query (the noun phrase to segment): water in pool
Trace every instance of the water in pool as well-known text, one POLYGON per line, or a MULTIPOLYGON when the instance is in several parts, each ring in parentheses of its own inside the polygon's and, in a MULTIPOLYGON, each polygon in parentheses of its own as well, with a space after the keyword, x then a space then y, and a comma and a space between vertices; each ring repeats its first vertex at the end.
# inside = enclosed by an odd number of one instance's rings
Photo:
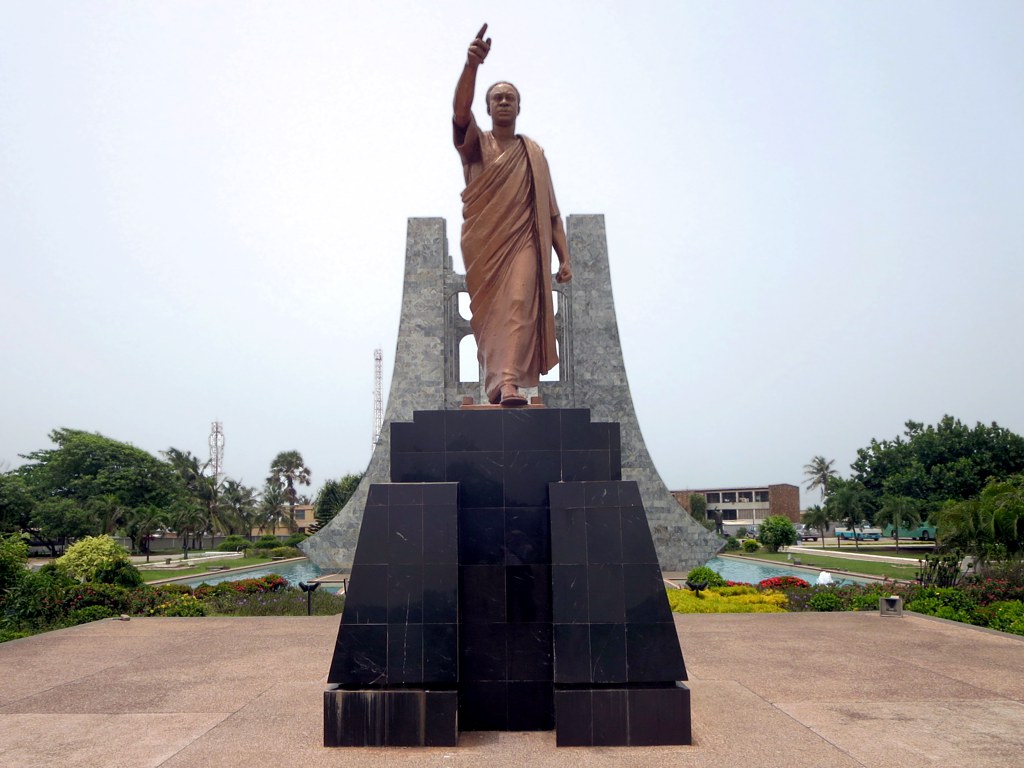
MULTIPOLYGON (((766 578, 785 575, 799 577, 812 584, 816 581, 819 571, 791 567, 783 565, 722 557, 714 557, 706 565, 718 573, 727 580, 755 584, 766 578)), ((868 583, 869 580, 843 575, 839 576, 832 572, 833 581, 838 584, 861 583, 868 583)))

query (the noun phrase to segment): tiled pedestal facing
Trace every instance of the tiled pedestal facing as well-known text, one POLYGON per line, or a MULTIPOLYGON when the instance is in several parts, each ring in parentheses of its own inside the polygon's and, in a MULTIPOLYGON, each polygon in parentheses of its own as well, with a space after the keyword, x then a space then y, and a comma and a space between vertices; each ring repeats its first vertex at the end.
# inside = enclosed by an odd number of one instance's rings
POLYGON ((329 682, 337 686, 325 694, 325 745, 453 744, 456 730, 557 730, 559 744, 689 744, 689 690, 674 683, 686 676, 637 484, 620 480, 618 424, 591 423, 586 409, 416 411, 413 422, 391 424, 391 484, 373 485, 368 498, 329 682), (449 703, 457 691, 457 719, 449 703), (434 718, 424 712, 440 700, 434 718))

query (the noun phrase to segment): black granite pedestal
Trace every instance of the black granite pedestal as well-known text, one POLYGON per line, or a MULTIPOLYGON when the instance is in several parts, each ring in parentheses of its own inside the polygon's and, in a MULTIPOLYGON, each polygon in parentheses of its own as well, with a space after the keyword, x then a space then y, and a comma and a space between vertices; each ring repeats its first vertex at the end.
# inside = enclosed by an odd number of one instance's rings
POLYGON ((687 677, 637 484, 621 480, 618 424, 590 423, 589 411, 581 409, 498 409, 416 412, 412 423, 392 423, 391 483, 371 486, 356 550, 348 595, 325 695, 325 746, 454 745, 459 730, 556 730, 559 745, 689 744, 690 736, 689 690, 679 682, 687 677))

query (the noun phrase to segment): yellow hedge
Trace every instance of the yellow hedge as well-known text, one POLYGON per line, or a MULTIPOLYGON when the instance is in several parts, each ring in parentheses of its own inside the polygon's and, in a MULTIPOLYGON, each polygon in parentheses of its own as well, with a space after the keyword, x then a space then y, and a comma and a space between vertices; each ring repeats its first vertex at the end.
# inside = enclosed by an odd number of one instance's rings
POLYGON ((702 591, 699 596, 688 589, 667 589, 669 603, 673 612, 686 613, 762 613, 785 612, 787 600, 784 594, 772 591, 760 592, 753 587, 720 587, 702 591))

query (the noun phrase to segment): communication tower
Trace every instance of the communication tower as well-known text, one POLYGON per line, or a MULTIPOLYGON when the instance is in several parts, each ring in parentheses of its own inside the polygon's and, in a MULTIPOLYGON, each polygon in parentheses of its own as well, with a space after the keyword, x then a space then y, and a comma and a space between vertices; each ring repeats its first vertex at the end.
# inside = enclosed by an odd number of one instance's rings
POLYGON ((383 352, 381 348, 374 349, 374 399, 373 432, 371 450, 378 444, 383 423, 382 382, 383 352))
POLYGON ((225 441, 222 422, 218 421, 214 421, 211 425, 211 431, 208 442, 210 451, 210 455, 209 464, 213 472, 215 478, 219 479, 223 472, 223 465, 224 447, 225 441))

